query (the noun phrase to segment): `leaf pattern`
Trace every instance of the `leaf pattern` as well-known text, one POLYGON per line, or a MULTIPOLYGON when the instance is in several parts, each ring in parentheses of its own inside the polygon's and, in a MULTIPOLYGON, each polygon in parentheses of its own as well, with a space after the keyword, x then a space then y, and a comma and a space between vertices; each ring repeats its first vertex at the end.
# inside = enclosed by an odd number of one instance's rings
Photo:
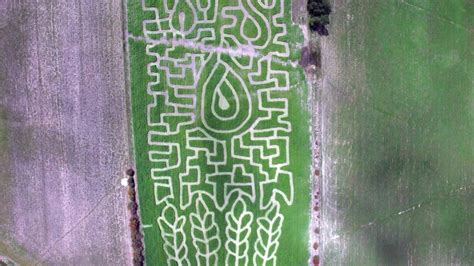
POLYGON ((167 255, 167 261, 168 265, 190 265, 189 259, 187 257, 188 251, 186 245, 186 236, 184 232, 184 227, 186 220, 185 216, 179 216, 175 207, 167 202, 166 206, 163 210, 161 216, 157 219, 160 229, 161 233, 164 243, 163 247, 165 252, 167 255))
POLYGON ((276 265, 276 253, 278 249, 282 226, 284 218, 280 211, 280 206, 278 202, 274 202, 265 214, 265 216, 257 219, 258 228, 257 229, 257 240, 255 243, 255 251, 253 259, 253 264, 262 266, 269 265, 276 265))
POLYGON ((226 257, 226 265, 248 265, 249 238, 251 231, 251 226, 253 219, 253 214, 248 211, 244 201, 240 198, 234 202, 230 212, 226 214, 226 220, 227 224, 226 231, 227 240, 225 244, 227 254, 226 257))
POLYGON ((190 215, 190 219, 192 228, 191 233, 194 247, 196 248, 196 260, 198 265, 218 265, 218 255, 217 253, 221 245, 221 242, 219 236, 219 229, 215 220, 215 216, 213 212, 210 212, 202 197, 199 197, 196 202, 196 211, 190 215))

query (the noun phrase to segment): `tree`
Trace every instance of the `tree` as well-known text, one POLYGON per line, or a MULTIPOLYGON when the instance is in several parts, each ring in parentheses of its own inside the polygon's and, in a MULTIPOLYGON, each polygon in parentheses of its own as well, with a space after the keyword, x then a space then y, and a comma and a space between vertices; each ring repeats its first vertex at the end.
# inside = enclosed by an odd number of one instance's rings
POLYGON ((312 32, 317 32, 321 35, 328 35, 328 32, 325 26, 329 24, 329 15, 331 12, 331 8, 329 2, 325 0, 308 0, 307 9, 309 16, 309 26, 312 32))

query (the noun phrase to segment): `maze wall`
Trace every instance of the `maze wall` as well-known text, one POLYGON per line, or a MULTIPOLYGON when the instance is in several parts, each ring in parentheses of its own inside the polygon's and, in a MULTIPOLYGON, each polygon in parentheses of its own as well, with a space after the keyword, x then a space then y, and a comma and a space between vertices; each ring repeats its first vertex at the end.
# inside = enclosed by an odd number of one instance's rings
POLYGON ((306 265, 308 260, 309 186, 309 119, 307 107, 307 89, 303 73, 297 63, 302 36, 297 27, 291 24, 290 1, 278 0, 180 0, 156 1, 145 0, 128 2, 129 34, 128 38, 132 97, 132 112, 138 180, 139 198, 146 257, 148 265, 306 265))

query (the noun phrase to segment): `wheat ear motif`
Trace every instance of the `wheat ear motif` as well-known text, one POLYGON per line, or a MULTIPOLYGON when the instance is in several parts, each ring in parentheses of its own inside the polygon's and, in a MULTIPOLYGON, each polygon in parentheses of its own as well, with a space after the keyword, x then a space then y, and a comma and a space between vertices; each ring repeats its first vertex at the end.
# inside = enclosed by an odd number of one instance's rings
POLYGON ((226 234, 227 240, 225 244, 227 254, 226 257, 226 265, 248 265, 249 238, 251 231, 251 226, 253 219, 253 214, 248 211, 244 201, 240 197, 233 205, 230 212, 226 214, 226 223, 227 221, 226 234))
POLYGON ((186 245, 186 236, 184 232, 184 227, 186 220, 185 216, 179 216, 175 207, 167 202, 167 205, 164 209, 161 215, 157 220, 160 228, 161 233, 164 243, 163 247, 165 252, 167 256, 167 265, 190 265, 189 259, 187 257, 188 251, 186 245))
POLYGON ((199 197, 196 201, 196 211, 190 215, 191 227, 191 234, 193 238, 193 244, 196 249, 196 255, 195 255, 198 266, 209 266, 218 265, 218 251, 221 246, 221 242, 219 236, 219 229, 215 220, 215 216, 213 212, 210 212, 202 197, 199 197))
POLYGON ((281 230, 284 219, 283 215, 280 212, 280 206, 278 202, 276 202, 271 205, 271 207, 266 211, 265 216, 257 219, 258 228, 257 229, 257 240, 255 243, 255 251, 253 259, 253 264, 256 265, 266 266, 267 265, 276 265, 276 253, 278 249, 279 243, 279 238, 282 232, 281 230))

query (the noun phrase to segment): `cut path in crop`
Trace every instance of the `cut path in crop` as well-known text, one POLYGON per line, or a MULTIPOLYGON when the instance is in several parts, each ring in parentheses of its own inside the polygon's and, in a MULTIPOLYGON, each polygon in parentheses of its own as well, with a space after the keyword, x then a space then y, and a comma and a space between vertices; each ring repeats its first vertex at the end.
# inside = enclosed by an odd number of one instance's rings
POLYGON ((128 47, 130 63, 132 114, 140 207, 144 236, 146 261, 150 265, 176 264, 181 265, 272 265, 276 262, 280 265, 307 265, 309 257, 308 240, 310 193, 310 161, 308 93, 304 70, 297 65, 304 36, 291 20, 291 2, 282 0, 266 1, 166 1, 162 3, 135 0, 128 2, 128 47))

